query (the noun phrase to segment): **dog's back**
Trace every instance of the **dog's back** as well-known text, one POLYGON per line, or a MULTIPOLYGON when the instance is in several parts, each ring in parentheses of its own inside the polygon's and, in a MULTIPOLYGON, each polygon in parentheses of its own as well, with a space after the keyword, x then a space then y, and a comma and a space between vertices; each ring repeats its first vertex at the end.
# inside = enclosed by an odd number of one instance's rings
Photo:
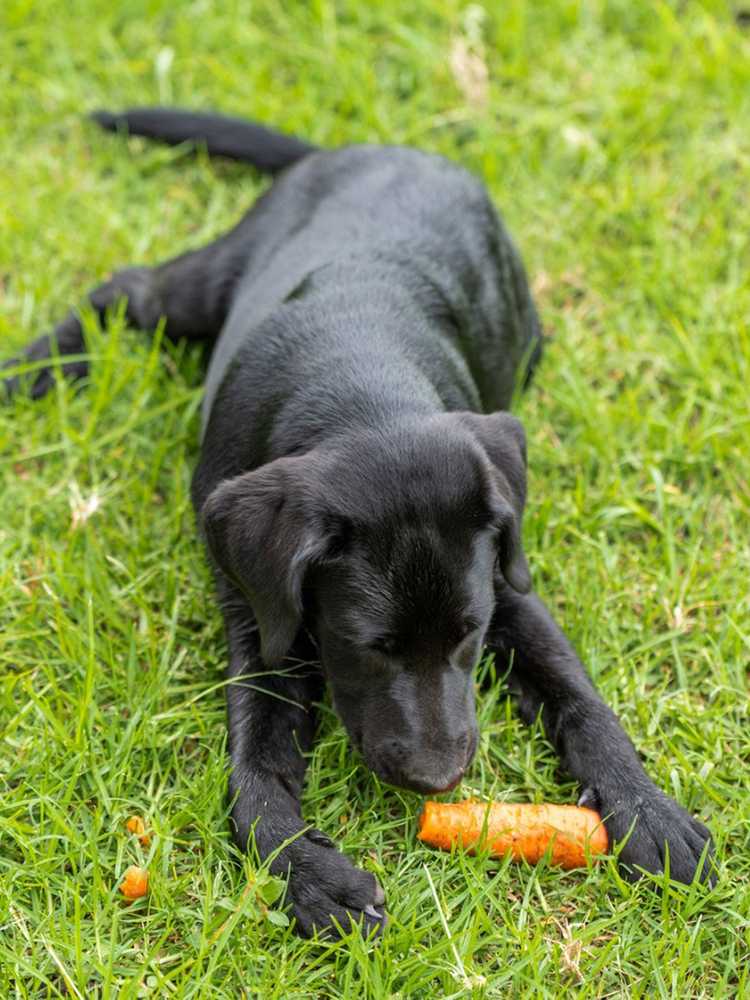
MULTIPOLYGON (((450 408, 492 409, 509 405, 519 364, 538 342, 539 328, 519 260, 482 187, 469 173, 439 157, 399 147, 352 147, 308 156, 280 177, 243 223, 250 250, 225 328, 215 350, 206 384, 206 415, 229 364, 240 348, 253 352, 253 367, 260 381, 266 365, 277 372, 279 357, 261 322, 287 304, 304 302, 306 324, 292 324, 300 339, 296 359, 299 366, 314 326, 321 327, 315 341, 315 364, 325 364, 325 330, 332 337, 331 349, 340 356, 342 344, 335 329, 353 325, 349 311, 355 304, 360 341, 368 330, 368 345, 352 341, 350 349, 372 348, 381 339, 385 357, 395 364, 402 353, 419 354, 434 382, 442 384, 450 408)), ((311 375, 302 365, 291 376, 303 379, 311 375)))

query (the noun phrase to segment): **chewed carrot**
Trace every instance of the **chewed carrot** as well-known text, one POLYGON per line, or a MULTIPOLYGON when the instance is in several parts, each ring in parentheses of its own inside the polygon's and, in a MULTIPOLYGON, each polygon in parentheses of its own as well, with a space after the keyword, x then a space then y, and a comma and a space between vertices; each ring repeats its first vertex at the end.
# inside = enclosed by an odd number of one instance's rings
POLYGON ((137 814, 129 817, 125 824, 126 828, 137 837, 143 846, 148 846, 150 843, 150 836, 146 830, 145 824, 143 818, 137 814))
POLYGON ((419 839, 433 846, 449 850, 454 843, 461 844, 471 852, 478 846, 486 845, 491 855, 501 857, 510 853, 514 859, 538 863, 550 849, 551 863, 567 869, 586 866, 588 856, 607 852, 608 838, 599 814, 591 809, 571 805, 537 804, 485 803, 469 800, 458 803, 440 803, 427 800, 420 820, 419 839))
POLYGON ((140 898, 148 894, 149 874, 147 870, 137 866, 131 866, 126 869, 120 889, 125 898, 131 900, 140 898))

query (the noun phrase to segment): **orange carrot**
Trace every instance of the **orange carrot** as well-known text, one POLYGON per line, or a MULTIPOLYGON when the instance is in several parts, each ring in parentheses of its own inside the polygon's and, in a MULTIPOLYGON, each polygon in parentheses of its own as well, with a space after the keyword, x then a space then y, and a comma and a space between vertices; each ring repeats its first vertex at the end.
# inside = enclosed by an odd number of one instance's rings
POLYGON ((454 843, 461 844, 472 853, 479 847, 486 846, 492 856, 500 857, 510 853, 515 860, 525 860, 531 863, 538 863, 550 848, 551 863, 567 869, 585 866, 587 862, 587 848, 590 855, 607 852, 608 845, 607 834, 598 813, 590 809, 571 805, 490 803, 469 800, 458 803, 440 803, 427 800, 420 820, 419 839, 435 847, 449 850, 454 843))
POLYGON ((137 866, 130 866, 125 872, 123 880, 120 886, 120 890, 125 897, 130 900, 141 898, 148 893, 149 874, 147 870, 137 866))
POLYGON ((126 822, 126 828, 137 837, 143 846, 148 846, 150 843, 150 836, 146 831, 144 820, 141 816, 133 815, 126 822))

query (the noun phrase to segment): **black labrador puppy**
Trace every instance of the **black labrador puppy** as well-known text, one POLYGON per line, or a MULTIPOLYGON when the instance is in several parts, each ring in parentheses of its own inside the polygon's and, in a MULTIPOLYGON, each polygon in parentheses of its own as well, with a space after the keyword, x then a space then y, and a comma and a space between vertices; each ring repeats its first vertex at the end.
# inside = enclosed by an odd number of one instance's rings
MULTIPOLYGON (((337 712, 365 761, 384 781, 428 794, 451 789, 460 781, 478 746, 472 673, 484 649, 494 654, 529 722, 540 714, 567 770, 582 785, 582 800, 601 810, 612 842, 627 840, 619 858, 628 876, 668 869, 672 877, 688 883, 710 851, 710 832, 653 784, 614 714, 601 700, 578 657, 532 589, 521 541, 526 459, 524 429, 507 411, 516 381, 530 371, 540 351, 540 329, 521 262, 480 180, 441 157, 406 148, 361 146, 325 151, 242 120, 163 109, 95 114, 101 126, 174 143, 200 142, 209 152, 242 160, 280 176, 234 229, 211 244, 156 267, 126 268, 89 294, 98 315, 123 298, 131 325, 152 331, 164 317, 170 338, 204 338, 215 343, 206 380, 201 458, 193 478, 192 499, 209 548, 230 647, 228 702, 234 837, 243 850, 253 835, 261 858, 275 854, 272 870, 289 874, 288 896, 301 933, 362 920, 368 931, 382 927, 384 895, 372 874, 358 869, 300 817, 300 793, 315 726, 313 707, 327 681, 337 712)), ((28 386, 39 397, 52 386, 56 364, 71 377, 83 376, 85 346, 79 317, 72 311, 52 333, 33 342, 16 362, 37 361, 28 386)), ((7 374, 8 391, 19 388, 19 374, 7 374)))

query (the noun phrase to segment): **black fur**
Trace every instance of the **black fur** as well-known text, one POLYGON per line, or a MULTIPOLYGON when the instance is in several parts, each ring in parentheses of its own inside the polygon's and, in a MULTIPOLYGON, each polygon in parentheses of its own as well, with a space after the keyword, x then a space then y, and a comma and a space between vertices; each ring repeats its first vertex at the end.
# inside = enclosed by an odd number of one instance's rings
POLYGON ((292 164, 315 149, 311 144, 245 120, 228 116, 166 108, 136 108, 117 114, 104 110, 95 111, 89 116, 104 129, 141 135, 173 145, 187 143, 193 146, 204 146, 209 155, 225 157, 249 163, 261 170, 274 173, 292 164))
MULTIPOLYGON (((89 295, 98 313, 123 297, 131 324, 151 331, 164 316, 167 335, 214 341, 206 382, 201 458, 193 478, 193 500, 211 555, 227 630, 231 684, 228 695, 234 834, 243 849, 252 833, 263 858, 281 848, 272 868, 289 873, 289 898, 302 933, 347 923, 347 913, 378 930, 384 921, 382 889, 300 818, 299 797, 314 732, 313 704, 327 681, 337 711, 364 760, 386 781, 429 793, 457 784, 477 748, 472 671, 484 646, 505 666, 527 722, 540 713, 566 767, 603 814, 613 840, 628 838, 620 856, 626 875, 662 871, 668 850, 671 876, 690 882, 710 837, 707 830, 652 784, 613 713, 604 705, 574 651, 531 589, 521 541, 526 455, 523 428, 506 410, 517 382, 527 376, 539 354, 541 337, 522 264, 480 181, 441 157, 398 147, 354 147, 326 152, 246 122, 185 112, 137 109, 120 115, 97 112, 100 124, 173 142, 202 141, 212 153, 235 156, 266 170, 286 168, 235 228, 211 245, 154 268, 127 268, 89 295), (242 675, 265 671, 264 683, 243 684, 242 675)), ((72 312, 52 334, 33 343, 20 361, 85 350, 79 319, 72 312)), ((41 396, 53 382, 52 366, 32 376, 30 392, 41 396)), ((62 368, 74 378, 86 373, 79 357, 62 368)), ((8 376, 6 388, 17 390, 19 376, 8 376)))

